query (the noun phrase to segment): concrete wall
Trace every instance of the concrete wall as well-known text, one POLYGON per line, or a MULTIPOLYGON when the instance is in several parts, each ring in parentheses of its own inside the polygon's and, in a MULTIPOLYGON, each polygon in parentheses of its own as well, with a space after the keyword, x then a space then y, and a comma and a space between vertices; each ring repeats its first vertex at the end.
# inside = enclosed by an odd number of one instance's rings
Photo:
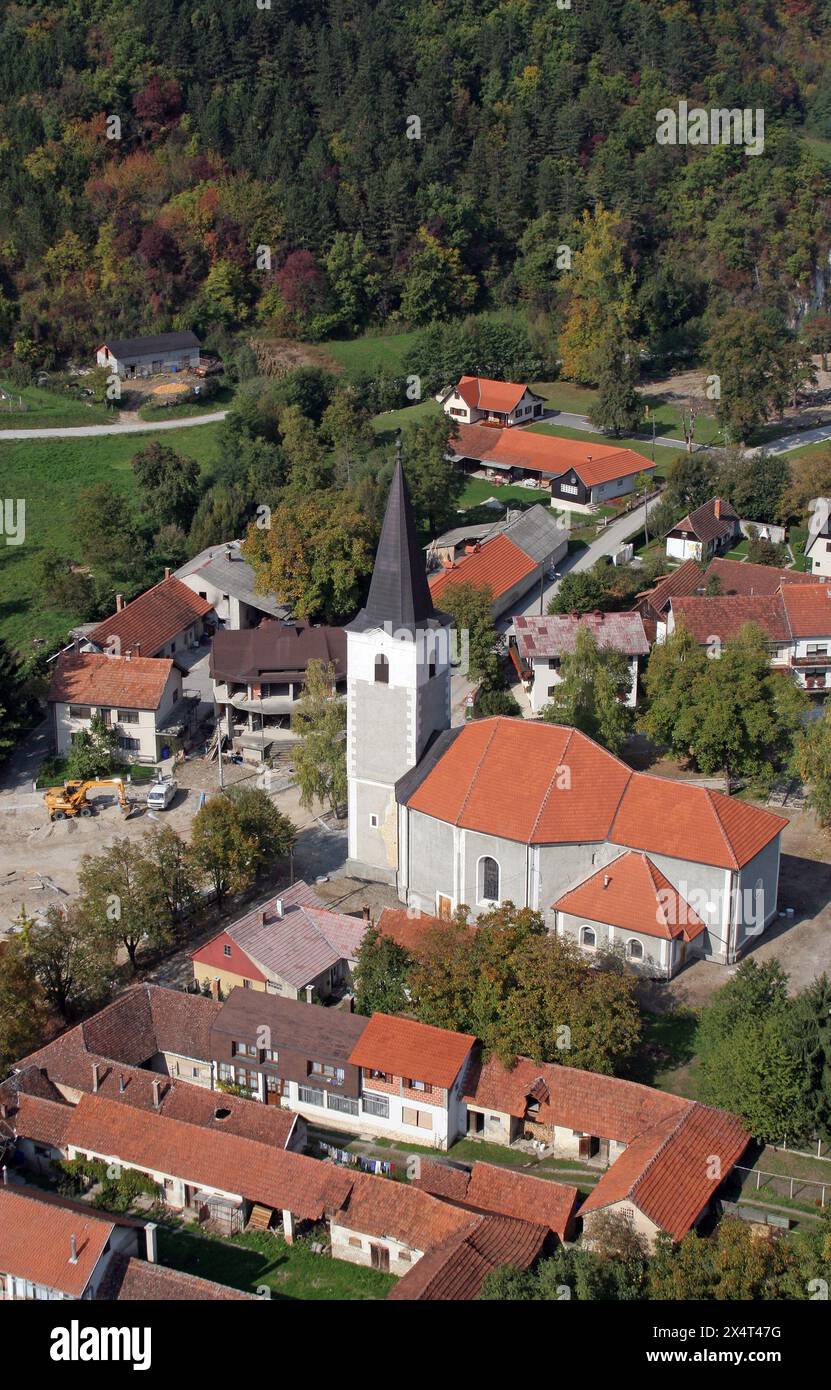
POLYGON ((583 1220, 583 1243, 590 1247, 592 1238, 592 1230, 602 1223, 596 1219, 603 1217, 605 1213, 614 1213, 624 1216, 636 1232, 644 1237, 650 1250, 653 1249, 660 1231, 659 1227, 630 1201, 620 1201, 594 1212, 588 1213, 583 1220))
POLYGON ((372 1266, 372 1246, 380 1247, 389 1253, 389 1272, 400 1277, 406 1273, 424 1252, 389 1237, 370 1236, 339 1225, 334 1218, 330 1223, 331 1248, 333 1257, 364 1266, 372 1266))
POLYGON ((644 932, 635 932, 558 911, 556 915, 556 933, 570 940, 581 947, 589 957, 604 949, 618 948, 624 951, 633 968, 649 977, 668 978, 680 963, 677 953, 673 950, 674 942, 648 935, 644 932), (595 947, 583 946, 581 929, 586 926, 595 932, 595 947), (629 944, 632 940, 639 943, 643 952, 643 959, 630 959, 629 954, 629 944))

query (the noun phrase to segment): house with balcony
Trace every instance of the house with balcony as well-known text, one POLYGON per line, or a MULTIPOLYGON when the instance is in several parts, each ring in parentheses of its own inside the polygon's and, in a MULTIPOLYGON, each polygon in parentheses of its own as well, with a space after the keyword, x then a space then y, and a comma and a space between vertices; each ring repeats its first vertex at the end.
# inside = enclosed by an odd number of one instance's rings
POLYGON ((367 919, 333 911, 301 880, 226 926, 222 931, 192 954, 195 981, 225 994, 237 986, 316 1003, 342 998, 352 987, 352 974, 368 923, 367 919))
POLYGON ((183 670, 174 659, 133 656, 129 651, 124 655, 70 649, 58 655, 47 696, 53 748, 59 757, 65 757, 79 733, 90 728, 92 718, 98 714, 117 737, 119 754, 126 762, 155 763, 175 741, 183 739, 194 727, 198 702, 183 694, 183 670))
POLYGON ((438 1148, 447 1148, 464 1128, 460 1099, 464 1070, 475 1041, 472 1037, 377 1013, 369 1019, 338 1010, 311 1007, 302 1002, 236 988, 224 1004, 211 1030, 211 1050, 218 1081, 240 1086, 266 1104, 281 1104, 326 1127, 380 1135, 438 1148))
POLYGON ((346 632, 341 628, 265 620, 257 628, 218 631, 213 638, 210 659, 210 671, 219 723, 235 748, 254 761, 268 756, 272 749, 290 745, 297 740, 291 729, 291 715, 303 692, 308 664, 313 660, 334 669, 333 695, 346 697, 346 632))
POLYGON ((831 689, 831 584, 810 583, 784 584, 773 594, 672 598, 668 614, 667 635, 681 624, 714 656, 718 656, 724 643, 736 637, 745 624, 752 623, 766 635, 772 668, 790 672, 801 687, 809 692, 820 693, 831 689))
POLYGON ((634 707, 637 701, 639 661, 649 653, 649 645, 639 613, 597 613, 538 616, 519 616, 514 619, 513 633, 509 640, 509 651, 528 695, 533 713, 538 715, 554 695, 561 680, 560 670, 563 657, 574 654, 578 632, 582 630, 591 633, 601 650, 615 650, 626 657, 629 670, 629 687, 622 699, 627 706, 634 707))
POLYGON ((466 375, 461 377, 456 386, 447 388, 440 398, 445 413, 459 424, 471 425, 479 423, 486 427, 506 428, 527 423, 542 417, 544 410, 544 399, 524 384, 504 382, 483 377, 466 375))

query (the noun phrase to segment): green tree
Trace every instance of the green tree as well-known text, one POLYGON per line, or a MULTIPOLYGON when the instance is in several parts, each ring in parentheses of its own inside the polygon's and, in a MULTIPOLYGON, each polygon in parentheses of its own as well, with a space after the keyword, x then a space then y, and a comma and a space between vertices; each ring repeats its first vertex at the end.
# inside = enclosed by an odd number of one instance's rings
POLYGON ((143 941, 156 948, 168 945, 172 939, 163 892, 159 883, 155 866, 147 860, 139 843, 126 837, 116 840, 98 856, 83 856, 78 876, 80 892, 77 908, 86 929, 99 939, 101 948, 107 955, 123 945, 135 974, 137 970, 137 956, 143 941))
POLYGON ((196 510, 190 532, 191 547, 196 552, 238 537, 244 529, 249 508, 248 499, 242 488, 236 485, 217 484, 203 495, 196 510))
POLYGON ((66 771, 68 779, 81 781, 106 776, 116 765, 118 754, 118 737, 114 729, 108 727, 100 713, 96 713, 90 720, 89 729, 79 731, 73 740, 66 761, 66 771))
POLYGON ((464 268, 459 251, 455 248, 445 246, 423 225, 418 231, 408 263, 401 294, 401 313, 405 320, 415 325, 427 323, 434 319, 441 319, 472 306, 477 292, 476 280, 464 268))
POLYGON ((0 956, 0 1076, 4 1076, 12 1064, 29 1053, 41 1044, 48 1020, 48 1002, 26 945, 19 935, 9 940, 0 956))
POLYGON ((597 386, 606 364, 613 360, 616 344, 634 343, 637 318, 634 271, 626 264, 626 235, 623 221, 619 214, 598 204, 592 213, 584 212, 580 229, 582 244, 574 256, 572 271, 568 277, 568 296, 559 343, 563 377, 597 386))
POLYGON ((573 652, 563 655, 560 665, 560 681, 555 688, 555 693, 543 710, 542 716, 547 722, 570 725, 580 730, 616 754, 623 746, 631 721, 631 712, 622 701, 630 691, 632 680, 628 659, 624 654, 610 648, 601 648, 591 629, 581 625, 577 630, 573 652))
POLYGON ((272 513, 270 528, 250 527, 242 550, 255 572, 258 592, 272 593, 297 616, 335 622, 355 613, 366 580, 371 574, 378 534, 377 522, 360 509, 348 493, 321 492, 280 504, 272 513))
POLYGON ((300 804, 309 811, 316 802, 327 805, 335 815, 344 808, 347 792, 346 745, 346 705, 336 692, 336 673, 333 665, 311 660, 307 667, 303 691, 292 714, 292 729, 299 737, 299 743, 292 752, 297 782, 300 789, 300 804))
POLYGON ((465 486, 465 475, 447 456, 456 429, 444 414, 435 418, 430 417, 405 428, 402 444, 408 484, 414 511, 419 526, 431 536, 435 536, 448 527, 456 518, 457 505, 465 486))
POLYGON ((172 826, 166 825, 161 827, 155 827, 142 837, 141 845, 143 854, 151 870, 164 901, 167 921, 172 931, 186 917, 192 913, 198 903, 198 887, 188 846, 172 826))
POLYGON ((471 678, 489 689, 498 685, 499 661, 497 650, 498 636, 492 614, 493 595, 489 585, 479 586, 466 581, 450 583, 441 594, 440 607, 452 616, 462 650, 466 634, 468 646, 468 671, 471 678))
POLYGON ((241 788, 211 798, 199 810, 193 820, 190 847, 194 867, 211 883, 220 908, 229 893, 239 892, 251 886, 259 873, 274 859, 288 854, 294 842, 296 828, 273 805, 266 793, 258 789, 241 788))
POLYGON ((91 568, 113 577, 129 578, 141 574, 145 563, 146 548, 137 528, 132 511, 125 497, 109 482, 101 482, 81 492, 74 507, 73 532, 79 546, 84 563, 91 568))
POLYGON ((171 447, 153 441, 133 455, 132 468, 141 500, 141 509, 156 528, 168 525, 175 525, 185 529, 190 527, 202 492, 199 465, 195 460, 177 454, 171 447))
POLYGON ((786 1026, 786 1038, 789 1050, 797 1059, 802 1080, 804 1106, 806 1114, 806 1136, 831 1138, 831 983, 824 973, 789 1002, 786 1026))
POLYGON ((339 484, 350 485, 357 461, 368 453, 374 444, 374 437, 367 412, 362 408, 354 391, 344 388, 335 392, 325 410, 321 422, 321 432, 329 442, 334 451, 339 484))
POLYGON ((749 434, 774 412, 781 414, 800 382, 811 379, 812 368, 807 350, 794 341, 775 312, 742 308, 729 309, 714 325, 706 347, 706 359, 710 372, 719 378, 720 394, 716 402, 716 414, 720 423, 728 428, 732 439, 745 442, 749 434))
POLYGON ((637 381, 636 358, 634 351, 627 351, 616 342, 598 370, 598 394, 587 413, 587 418, 599 430, 611 433, 617 438, 621 433, 630 434, 643 427, 643 401, 635 389, 637 381))
POLYGON ((808 789, 808 803, 825 829, 831 826, 831 711, 827 707, 820 718, 808 723, 799 733, 795 742, 794 757, 794 768, 808 789))
POLYGON ((304 496, 328 487, 332 480, 332 466, 313 422, 303 414, 299 406, 291 405, 285 408, 280 417, 280 426, 282 450, 289 465, 289 485, 296 494, 304 496))
POLYGON ((28 700, 25 693, 23 671, 19 659, 7 644, 4 639, 0 638, 0 760, 17 746, 18 737, 28 712, 28 700))
POLYGON ((413 961, 407 951, 390 937, 383 935, 373 925, 365 934, 357 955, 354 976, 356 1013, 367 1016, 380 1012, 394 1015, 407 1011, 410 1005, 408 980, 413 961))
POLYGON ((48 908, 42 921, 33 923, 28 934, 29 959, 37 979, 50 1006, 56 1009, 65 1020, 79 1007, 89 1007, 105 998, 115 968, 115 951, 102 949, 103 942, 76 906, 70 906, 65 912, 57 904, 48 908))

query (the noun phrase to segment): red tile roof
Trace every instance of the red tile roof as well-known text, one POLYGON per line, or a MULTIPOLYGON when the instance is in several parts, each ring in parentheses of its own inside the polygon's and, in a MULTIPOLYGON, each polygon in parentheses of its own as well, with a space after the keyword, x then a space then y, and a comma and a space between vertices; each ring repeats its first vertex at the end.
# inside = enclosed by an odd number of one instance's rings
POLYGON ((60 1292, 72 1298, 81 1298, 114 1230, 112 1222, 89 1213, 84 1215, 19 1194, 12 1188, 2 1186, 0 1190, 0 1271, 60 1292), (71 1236, 76 1241, 77 1263, 71 1263, 71 1236))
POLYGON ((117 1256, 113 1261, 112 1277, 109 1270, 100 1294, 108 1301, 168 1302, 173 1301, 248 1301, 256 1299, 256 1295, 141 1259, 117 1256))
POLYGON ((48 702, 155 711, 160 705, 167 682, 174 665, 173 660, 144 657, 109 656, 104 653, 60 653, 47 695, 48 702))
POLYGON ((552 904, 553 909, 595 922, 663 939, 672 939, 680 935, 687 941, 692 941, 706 926, 665 876, 643 852, 629 851, 587 878, 552 904))
POLYGON ((772 813, 697 786, 635 773, 582 733, 569 727, 494 717, 467 724, 406 800, 410 809, 479 832, 531 844, 589 842, 609 839, 628 848, 732 868, 745 864, 788 823, 772 813))
POLYGON ((17 1098, 16 1109, 10 1117, 10 1122, 17 1137, 22 1138, 60 1150, 64 1148, 73 1107, 66 1104, 22 1093, 17 1098))
POLYGON ((475 1209, 544 1225, 562 1240, 570 1235, 578 1199, 578 1190, 575 1186, 539 1178, 507 1168, 477 1161, 470 1172, 466 1173, 439 1162, 422 1160, 419 1175, 411 1184, 438 1197, 475 1209))
POLYGON ((435 1027, 412 1020, 375 1012, 370 1018, 350 1054, 349 1063, 367 1069, 377 1069, 403 1078, 421 1080, 431 1085, 447 1089, 451 1087, 465 1062, 475 1041, 473 1036, 435 1027))
POLYGON ((816 585, 786 585, 782 591, 782 599, 791 633, 794 638, 827 638, 831 633, 831 587, 827 583, 816 585))
POLYGON ((157 1114, 150 1120, 146 1112, 87 1093, 73 1111, 67 1136, 68 1144, 80 1150, 181 1179, 193 1185, 203 1185, 277 1209, 289 1209, 299 1217, 319 1221, 328 1209, 340 1207, 350 1190, 354 1179, 343 1170, 253 1139, 212 1129, 209 1135, 203 1127, 157 1114))
POLYGON ((744 867, 789 824, 787 819, 717 791, 690 783, 673 781, 641 773, 633 775, 622 798, 608 838, 619 845, 669 857, 731 869, 744 867))
POLYGON ((151 657, 170 641, 213 610, 213 605, 200 597, 179 580, 171 576, 143 593, 98 625, 89 635, 88 640, 95 645, 112 649, 114 638, 122 654, 133 648, 142 656, 151 657))
MULTIPOLYGON (((773 594, 745 595, 679 597, 672 599, 672 612, 677 626, 683 625, 700 645, 707 645, 715 636, 724 642, 735 638, 746 623, 755 623, 773 642, 789 641, 790 633, 782 595, 778 592, 773 594)), ((802 586, 794 586, 787 591, 796 594, 802 591, 802 586)), ((831 626, 831 604, 829 604, 829 626, 831 626)))
POLYGON ((678 1117, 669 1117, 635 1139, 600 1179, 580 1210, 582 1216, 624 1200, 630 1201, 659 1227, 678 1241, 691 1228, 748 1144, 750 1137, 736 1117, 724 1111, 692 1103, 678 1117))
MULTIPOLYGON (((377 929, 380 934, 394 940, 407 951, 412 954, 421 949, 434 932, 446 930, 453 926, 453 922, 410 908, 396 908, 384 907, 377 922, 377 929)), ((472 933, 476 928, 470 927, 472 933)))
POLYGON ((573 468, 586 487, 654 470, 655 464, 639 453, 620 446, 563 438, 530 429, 495 429, 475 424, 459 426, 457 439, 451 445, 457 457, 474 458, 486 463, 541 473, 551 477, 558 477, 573 468))
POLYGON ((816 585, 822 582, 820 577, 791 569, 783 569, 717 556, 709 565, 703 577, 702 583, 705 587, 710 578, 715 577, 720 581, 723 594, 757 595, 775 593, 781 585, 800 584, 816 585))
POLYGON ((460 379, 455 389, 469 407, 500 412, 510 413, 520 401, 528 388, 525 384, 511 383, 483 377, 464 375, 460 379))
POLYGON ((677 1115, 691 1104, 680 1097, 623 1079, 551 1063, 539 1063, 520 1056, 512 1069, 505 1068, 494 1056, 485 1061, 476 1061, 470 1068, 464 1084, 465 1100, 478 1107, 522 1119, 526 1117, 528 1100, 533 1088, 539 1104, 538 1118, 541 1124, 555 1125, 627 1144, 637 1135, 669 1116, 677 1115))
POLYGON ((388 1300, 413 1301, 468 1301, 476 1298, 488 1274, 498 1267, 506 1265, 522 1269, 530 1268, 542 1253, 548 1234, 546 1226, 499 1216, 483 1216, 422 1257, 389 1293, 388 1300))
POLYGON ((636 606, 639 610, 648 604, 656 613, 662 615, 668 608, 671 597, 692 594, 706 584, 706 579, 702 577, 701 569, 694 559, 688 559, 676 569, 657 580, 653 587, 638 594, 636 606))
POLYGON ((352 1175, 352 1190, 345 1203, 333 1217, 334 1224, 371 1236, 391 1238, 421 1252, 428 1251, 454 1234, 470 1227, 470 1214, 446 1203, 412 1185, 358 1173, 352 1175))
POLYGON ((434 602, 438 602, 453 586, 466 583, 481 587, 488 586, 495 601, 522 579, 534 573, 539 568, 532 559, 506 536, 500 534, 485 542, 458 562, 429 577, 429 587, 434 602))

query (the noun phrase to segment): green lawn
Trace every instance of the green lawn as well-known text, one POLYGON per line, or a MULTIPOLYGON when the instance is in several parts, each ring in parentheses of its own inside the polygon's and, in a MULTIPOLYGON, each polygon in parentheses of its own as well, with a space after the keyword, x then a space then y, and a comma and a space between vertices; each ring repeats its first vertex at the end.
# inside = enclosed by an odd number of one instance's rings
POLYGON ((228 1241, 159 1228, 160 1263, 169 1267, 251 1293, 267 1288, 273 1298, 325 1301, 383 1300, 396 1281, 393 1276, 313 1252, 302 1240, 289 1247, 281 1236, 262 1233, 245 1233, 228 1241))
POLYGON ((338 340, 326 341, 322 346, 342 367, 346 375, 361 372, 370 372, 380 367, 397 372, 402 371, 404 361, 416 338, 416 331, 385 335, 365 336, 349 340, 338 340))
POLYGON ((0 430, 11 429, 58 428, 117 422, 118 414, 103 405, 75 399, 68 393, 58 393, 32 386, 20 388, 0 379, 0 389, 13 397, 12 401, 0 399, 0 430), (19 402, 22 398, 24 408, 20 409, 19 402))
POLYGON ((786 456, 789 460, 793 460, 828 452, 831 447, 831 441, 826 440, 817 442, 788 450, 786 456))
POLYGON ((235 393, 232 387, 221 387, 213 397, 202 399, 190 396, 178 404, 170 402, 165 406, 154 405, 151 400, 146 400, 139 409, 138 413, 142 420, 149 422, 155 422, 209 414, 228 409, 234 398, 235 393))
POLYGON ((550 505, 551 497, 549 490, 529 488, 514 484, 495 484, 483 479, 469 477, 459 501, 459 509, 466 509, 479 506, 489 498, 495 498, 504 505, 518 501, 528 504, 541 501, 544 505, 550 505))
MULTIPOLYGON (((557 380, 552 382, 533 382, 532 389, 543 397, 550 408, 570 413, 585 415, 597 399, 597 390, 570 382, 557 380)), ((684 446, 678 409, 658 395, 652 394, 646 389, 639 392, 644 402, 654 414, 657 433, 679 438, 679 445, 684 446)), ((719 428, 714 416, 702 413, 697 417, 694 435, 696 442, 707 443, 715 441, 719 433, 719 428)), ((552 432, 557 432, 555 420, 552 424, 552 432)), ((647 428, 651 436, 651 419, 647 428)), ((646 441, 639 441, 642 449, 646 441)))
POLYGON ((195 426, 174 437, 168 432, 62 440, 0 441, 0 497, 26 500, 26 530, 24 543, 18 546, 0 545, 0 635, 16 648, 25 649, 35 636, 43 638, 48 648, 63 639, 68 627, 79 615, 53 610, 43 604, 34 582, 38 559, 43 550, 52 547, 74 556, 73 518, 79 492, 97 483, 109 480, 128 496, 135 493, 130 461, 136 452, 153 441, 175 446, 182 454, 196 459, 209 474, 216 455, 217 425, 195 426))
POLYGON ((391 441, 396 430, 430 417, 440 417, 443 408, 431 397, 410 406, 382 413, 374 417, 371 422, 378 443, 387 443, 391 441))

